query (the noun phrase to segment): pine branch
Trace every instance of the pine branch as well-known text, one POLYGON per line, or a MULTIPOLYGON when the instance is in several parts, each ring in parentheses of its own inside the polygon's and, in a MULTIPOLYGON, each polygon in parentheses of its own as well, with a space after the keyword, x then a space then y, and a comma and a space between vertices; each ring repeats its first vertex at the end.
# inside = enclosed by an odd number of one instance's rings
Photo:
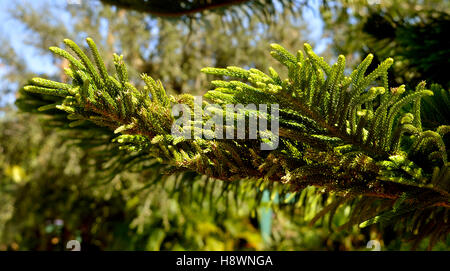
MULTIPOLYGON (((172 18, 192 17, 198 14, 202 14, 206 12, 214 12, 233 15, 236 12, 235 9, 239 11, 245 10, 245 8, 251 9, 254 15, 268 17, 274 14, 276 2, 272 0, 260 0, 256 1, 242 0, 214 0, 210 1, 196 0, 176 0, 154 1, 130 0, 101 0, 104 4, 114 5, 118 7, 147 13, 154 16, 172 18)), ((277 4, 282 5, 283 8, 295 10, 296 7, 307 5, 307 1, 290 1, 282 0, 277 2, 277 4)))
MULTIPOLYGON (((214 110, 222 112, 225 117, 227 104, 239 104, 246 106, 253 104, 279 105, 279 134, 263 130, 257 131, 254 138, 249 137, 249 129, 245 129, 247 136, 240 139, 204 139, 229 132, 237 134, 238 123, 210 130, 204 127, 214 117, 206 100, 199 106, 190 94, 176 96, 168 95, 160 82, 142 74, 146 87, 138 89, 128 81, 127 69, 120 56, 115 56, 116 76, 109 75, 93 41, 88 39, 95 64, 91 62, 84 52, 70 40, 64 40, 78 58, 61 49, 51 48, 53 52, 69 60, 71 67, 65 72, 73 79, 70 85, 35 77, 24 89, 25 92, 41 94, 45 97, 63 97, 39 106, 40 110, 64 110, 73 127, 87 121, 109 129, 119 136, 113 141, 129 152, 142 153, 174 168, 195 172, 226 181, 241 179, 263 179, 273 182, 281 182, 295 191, 311 185, 342 194, 345 198, 370 197, 380 198, 387 207, 407 196, 409 211, 395 212, 395 217, 431 208, 437 212, 450 207, 449 197, 450 187, 448 153, 443 137, 449 130, 449 126, 441 126, 435 131, 423 131, 419 121, 420 109, 417 105, 422 97, 434 94, 422 84, 414 93, 404 95, 405 86, 387 89, 387 70, 392 64, 392 59, 388 59, 366 76, 372 57, 368 57, 348 76, 344 75, 345 57, 339 56, 337 64, 331 66, 313 52, 310 46, 305 44, 306 58, 300 51, 295 57, 279 45, 273 45, 271 55, 287 67, 289 76, 283 81, 273 69, 267 74, 255 69, 246 70, 236 67, 203 69, 203 73, 236 78, 243 81, 212 81, 214 88, 204 96, 218 106, 214 110), (171 111, 177 106, 199 113, 200 118, 188 121, 191 139, 173 136, 172 125, 181 118, 175 118, 171 111), (261 150, 261 143, 267 143, 268 134, 279 140, 278 147, 272 150, 261 150), (413 112, 405 114, 405 104, 415 104, 413 112), (384 86, 375 86, 380 78, 384 86)), ((270 121, 273 117, 256 109, 245 109, 233 114, 234 119, 246 119, 255 114, 270 121)), ((361 225, 366 225, 381 220, 377 218, 361 225)))
POLYGON ((146 12, 153 15, 163 17, 179 17, 197 13, 219 8, 223 8, 229 6, 241 4, 249 0, 221 0, 212 2, 196 1, 175 1, 166 3, 162 2, 158 3, 146 1, 124 0, 102 0, 102 2, 115 5, 122 8, 131 9, 146 12))

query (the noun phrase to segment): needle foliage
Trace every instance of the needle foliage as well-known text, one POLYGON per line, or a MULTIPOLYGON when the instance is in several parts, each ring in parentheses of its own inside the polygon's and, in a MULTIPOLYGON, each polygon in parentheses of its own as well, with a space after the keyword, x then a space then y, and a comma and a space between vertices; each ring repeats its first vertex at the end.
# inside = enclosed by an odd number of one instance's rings
POLYGON ((260 181, 265 185, 280 184, 292 193, 297 193, 309 186, 319 187, 322 193, 336 193, 335 200, 323 208, 311 222, 327 214, 332 215, 340 205, 348 204, 352 211, 342 229, 356 224, 363 228, 378 223, 385 225, 395 222, 395 226, 402 236, 418 241, 425 237, 430 237, 430 245, 447 236, 450 229, 448 221, 449 211, 450 174, 446 136, 450 130, 450 125, 441 125, 433 130, 423 129, 421 121, 421 99, 434 94, 423 81, 412 91, 403 86, 389 86, 387 72, 394 62, 390 57, 373 70, 367 71, 374 57, 370 54, 351 72, 347 73, 346 60, 342 54, 333 65, 314 53, 310 45, 305 44, 303 51, 292 54, 278 44, 271 44, 271 55, 287 68, 288 76, 282 79, 272 67, 267 74, 260 70, 235 67, 219 68, 203 68, 202 72, 224 79, 212 81, 213 89, 205 94, 201 111, 203 124, 212 117, 203 109, 210 103, 218 104, 221 111, 228 104, 279 104, 279 146, 273 150, 260 150, 265 136, 259 131, 256 139, 180 139, 171 135, 171 127, 176 119, 172 114, 173 105, 183 104, 195 111, 194 97, 188 94, 168 95, 161 82, 143 74, 144 87, 138 88, 129 81, 127 68, 121 56, 114 55, 115 73, 109 73, 93 40, 88 37, 91 58, 71 40, 63 40, 70 51, 51 46, 51 52, 70 61, 70 67, 65 70, 71 82, 63 83, 35 77, 21 91, 17 104, 22 110, 46 114, 48 122, 56 127, 86 131, 96 126, 116 137, 108 144, 117 144, 121 149, 144 160, 155 160, 167 166, 169 172, 190 171, 227 182, 239 180, 260 181))

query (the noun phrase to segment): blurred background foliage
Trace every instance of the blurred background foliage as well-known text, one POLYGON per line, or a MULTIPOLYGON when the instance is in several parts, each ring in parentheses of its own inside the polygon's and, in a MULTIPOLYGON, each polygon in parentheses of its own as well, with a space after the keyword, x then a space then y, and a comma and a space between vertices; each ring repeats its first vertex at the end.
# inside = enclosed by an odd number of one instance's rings
MULTIPOLYGON (((130 71, 130 78, 137 83, 139 74, 143 72, 160 79, 171 94, 186 93, 202 94, 208 90, 210 78, 198 71, 205 66, 225 67, 229 66, 254 67, 267 72, 268 66, 276 66, 269 55, 268 45, 276 41, 294 53, 307 41, 328 60, 336 59, 339 53, 345 54, 352 64, 368 53, 373 53, 379 61, 391 55, 396 61, 391 78, 396 84, 406 83, 411 86, 424 79, 431 83, 437 95, 429 99, 425 110, 424 123, 448 123, 449 113, 442 99, 448 97, 449 80, 445 70, 449 57, 449 1, 425 0, 389 1, 380 0, 274 1, 259 1, 253 6, 247 3, 244 9, 234 6, 230 12, 226 7, 181 18, 160 17, 138 10, 118 7, 111 1, 82 1, 77 6, 65 1, 45 1, 18 1, 8 6, 6 25, 20 26, 24 38, 20 47, 5 32, 0 35, 0 221, 0 250, 65 250, 67 241, 74 239, 81 241, 82 250, 364 250, 368 239, 381 240, 382 249, 408 249, 412 247, 395 237, 395 225, 382 231, 375 226, 362 230, 355 227, 345 231, 335 231, 350 211, 345 205, 337 210, 333 217, 327 216, 310 225, 310 221, 335 195, 325 196, 312 187, 294 195, 264 182, 243 180, 227 184, 190 173, 183 174, 168 172, 160 165, 151 161, 124 168, 113 166, 122 160, 110 156, 113 146, 100 143, 91 147, 65 140, 64 132, 53 130, 42 118, 18 112, 12 102, 16 89, 34 75, 65 81, 63 70, 69 64, 48 54, 48 46, 62 46, 62 40, 67 37, 82 45, 88 35, 96 41, 109 68, 113 68, 112 52, 122 53, 130 71), (31 64, 27 50, 38 60, 31 64)), ((112 139, 100 131, 91 135, 91 141, 108 142, 112 139)), ((436 250, 448 250, 450 241, 448 237, 446 242, 437 243, 436 250)), ((425 249, 428 243, 424 240, 417 249, 425 249)))

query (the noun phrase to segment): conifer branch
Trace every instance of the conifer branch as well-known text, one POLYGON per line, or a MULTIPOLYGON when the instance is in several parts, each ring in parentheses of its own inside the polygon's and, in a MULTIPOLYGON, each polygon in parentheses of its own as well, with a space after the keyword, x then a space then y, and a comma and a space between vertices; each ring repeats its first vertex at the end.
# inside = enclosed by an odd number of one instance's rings
MULTIPOLYGON (((394 209, 368 221, 353 221, 364 226, 393 217, 419 213, 428 208, 435 208, 437 213, 450 207, 449 197, 450 189, 448 150, 443 137, 449 130, 449 126, 441 126, 435 131, 422 131, 420 119, 420 98, 434 94, 422 82, 415 92, 404 95, 405 87, 387 88, 387 70, 392 64, 392 59, 385 60, 373 71, 365 76, 372 59, 371 54, 348 76, 344 75, 345 57, 339 56, 337 64, 331 66, 313 52, 309 45, 305 44, 305 56, 299 51, 295 56, 279 45, 273 45, 271 55, 287 68, 289 76, 283 81, 273 68, 268 74, 255 69, 246 70, 238 67, 218 68, 204 68, 201 72, 218 76, 234 77, 242 81, 218 80, 211 82, 215 88, 204 95, 209 101, 218 104, 225 116, 225 105, 230 104, 279 104, 280 114, 279 147, 270 151, 260 149, 260 145, 264 140, 264 132, 258 131, 256 139, 212 139, 196 138, 190 139, 178 138, 172 135, 171 128, 176 119, 172 114, 173 105, 184 105, 193 111, 199 106, 195 104, 194 97, 188 94, 176 96, 168 95, 161 83, 146 75, 141 75, 146 87, 138 89, 129 81, 126 67, 121 56, 114 55, 116 76, 109 75, 93 41, 87 39, 95 65, 76 44, 69 40, 65 40, 66 45, 72 49, 78 58, 61 49, 51 47, 52 52, 70 61, 71 67, 66 72, 73 79, 71 84, 59 83, 40 78, 33 79, 24 88, 25 92, 38 93, 48 97, 63 97, 60 103, 51 102, 39 107, 40 111, 56 109, 66 111, 72 127, 87 121, 108 128, 119 136, 113 141, 131 152, 144 153, 177 169, 193 171, 226 181, 241 179, 263 179, 273 182, 281 182, 295 190, 311 185, 352 198, 365 197, 379 198, 388 206, 400 200, 408 202, 409 210, 394 209), (413 112, 405 112, 406 104, 413 104, 413 112), (380 77, 383 86, 376 86, 380 77)), ((211 103, 205 101, 200 108, 201 120, 191 121, 193 133, 207 134, 212 132, 201 127, 212 118, 204 108, 211 103)), ((330 205, 330 210, 337 208, 338 203, 330 205)), ((244 116, 250 117, 251 111, 244 111, 244 116)), ((262 114, 256 109, 255 114, 262 114)))

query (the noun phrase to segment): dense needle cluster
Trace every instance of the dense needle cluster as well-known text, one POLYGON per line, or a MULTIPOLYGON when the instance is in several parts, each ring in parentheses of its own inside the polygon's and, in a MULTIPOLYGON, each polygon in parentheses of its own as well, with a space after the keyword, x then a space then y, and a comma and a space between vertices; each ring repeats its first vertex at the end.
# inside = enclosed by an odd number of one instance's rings
MULTIPOLYGON (((271 55, 288 69, 288 78, 284 79, 271 67, 268 74, 256 69, 243 69, 238 67, 216 68, 204 68, 201 72, 231 79, 212 81, 214 88, 205 94, 203 108, 212 102, 223 107, 228 104, 279 104, 279 146, 274 151, 260 150, 261 134, 255 139, 188 139, 176 138, 171 135, 171 128, 175 118, 172 114, 172 106, 183 103, 194 109, 193 95, 185 94, 177 96, 168 95, 161 83, 146 75, 141 75, 146 87, 138 89, 129 80, 126 67, 121 56, 114 55, 115 75, 109 74, 94 42, 88 38, 88 42, 94 62, 71 40, 64 41, 74 54, 56 47, 49 48, 52 52, 68 60, 71 66, 64 71, 71 79, 71 83, 62 83, 35 77, 23 90, 22 105, 36 106, 31 101, 40 99, 39 110, 54 114, 55 109, 64 110, 70 127, 82 127, 87 122, 107 128, 117 135, 113 142, 130 152, 145 154, 180 171, 192 171, 229 182, 240 179, 259 180, 282 183, 294 192, 311 185, 322 188, 324 192, 333 192, 340 196, 319 213, 318 217, 334 211, 343 203, 352 204, 353 208, 348 224, 360 223, 361 228, 379 222, 405 219, 404 230, 425 236, 430 235, 436 240, 450 232, 448 217, 450 182, 450 167, 444 137, 450 130, 450 126, 442 125, 434 131, 421 129, 421 97, 433 95, 433 91, 427 90, 425 82, 420 83, 415 90, 406 90, 404 85, 393 87, 388 86, 388 70, 394 60, 388 57, 375 70, 368 72, 373 56, 369 55, 350 74, 346 74, 345 57, 339 56, 337 62, 331 66, 322 58, 316 55, 307 43, 295 56, 279 45, 273 44, 271 55)), ((202 110, 202 121, 206 122, 211 117, 202 110)))

